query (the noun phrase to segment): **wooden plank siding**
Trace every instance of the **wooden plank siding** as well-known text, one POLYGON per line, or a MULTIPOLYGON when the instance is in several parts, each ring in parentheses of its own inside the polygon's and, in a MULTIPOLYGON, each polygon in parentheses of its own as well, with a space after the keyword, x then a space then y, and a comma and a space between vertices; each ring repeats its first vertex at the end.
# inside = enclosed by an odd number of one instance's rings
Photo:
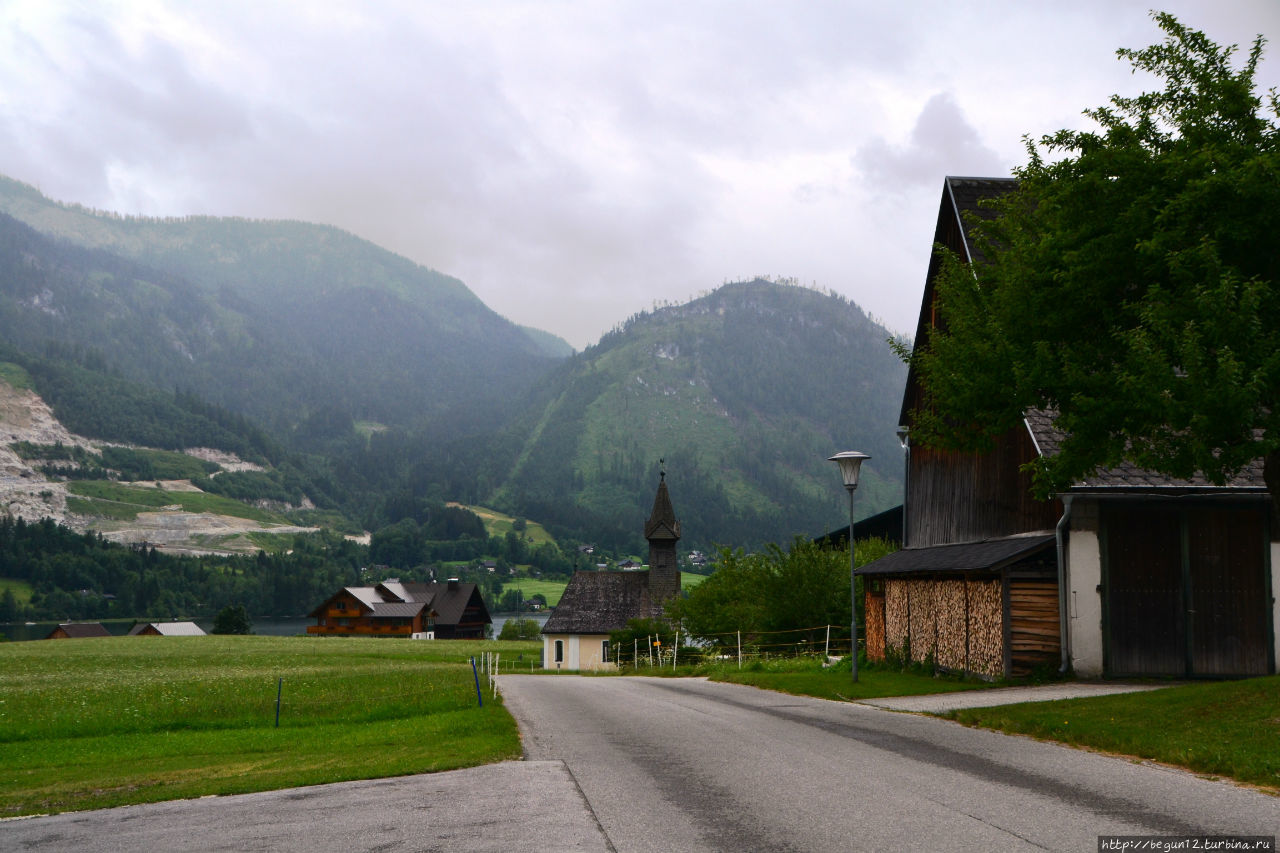
POLYGON ((979 541, 1033 531, 1053 529, 1062 513, 1061 501, 1038 501, 1031 496, 1031 477, 1019 467, 1036 457, 1035 447, 1027 430, 1020 427, 999 438, 993 451, 983 454, 964 453, 912 446, 909 458, 909 498, 906 503, 906 547, 914 548, 953 543, 979 541))
POLYGON ((1017 578, 1009 579, 1009 619, 1011 639, 1011 674, 1015 677, 1029 676, 1036 667, 1059 663, 1061 658, 1061 639, 1059 615, 1059 592, 1056 580, 1017 578))

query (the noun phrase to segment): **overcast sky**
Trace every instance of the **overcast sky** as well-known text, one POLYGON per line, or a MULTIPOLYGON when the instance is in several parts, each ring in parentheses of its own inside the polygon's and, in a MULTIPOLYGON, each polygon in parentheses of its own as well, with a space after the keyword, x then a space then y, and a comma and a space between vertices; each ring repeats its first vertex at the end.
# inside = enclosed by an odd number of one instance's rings
MULTIPOLYGON (((1148 3, 1111 0, 1064 2, 693 2, 262 2, 143 2, 0 0, 0 171, 59 199, 128 214, 200 214, 299 219, 336 225, 462 280, 492 308, 515 322, 547 329, 582 349, 633 313, 758 275, 790 278, 844 294, 896 331, 913 332, 944 175, 1003 176, 1026 159, 1020 138, 1086 124, 1080 111, 1143 88, 1114 50, 1159 41, 1148 3)), ((1169 0, 1161 6, 1221 43, 1247 45, 1259 33, 1276 40, 1260 70, 1264 89, 1280 83, 1280 0, 1169 0)))

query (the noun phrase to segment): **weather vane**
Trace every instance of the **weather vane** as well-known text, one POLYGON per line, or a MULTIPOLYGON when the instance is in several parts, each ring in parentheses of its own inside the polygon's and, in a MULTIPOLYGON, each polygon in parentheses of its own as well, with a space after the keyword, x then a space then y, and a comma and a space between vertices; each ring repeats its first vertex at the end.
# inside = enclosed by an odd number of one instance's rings
POLYGON ((660 479, 663 480, 665 479, 665 458, 660 456, 660 479))

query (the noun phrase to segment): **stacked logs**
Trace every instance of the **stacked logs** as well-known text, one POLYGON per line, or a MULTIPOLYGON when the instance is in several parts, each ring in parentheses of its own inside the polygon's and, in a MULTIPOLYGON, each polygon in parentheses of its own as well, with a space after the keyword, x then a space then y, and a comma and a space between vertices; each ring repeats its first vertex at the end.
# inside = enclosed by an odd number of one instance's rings
MULTIPOLYGON (((883 634, 877 625, 877 640, 883 635, 883 647, 901 653, 909 651, 911 661, 923 662, 932 658, 936 666, 991 677, 1004 675, 1004 643, 1001 580, 969 580, 893 579, 885 582, 883 634)), ((870 617, 868 621, 868 643, 869 655, 873 640, 870 617)))
POLYGON ((865 642, 865 647, 867 658, 873 660, 883 660, 885 656, 885 597, 883 592, 878 593, 867 591, 864 598, 865 642))

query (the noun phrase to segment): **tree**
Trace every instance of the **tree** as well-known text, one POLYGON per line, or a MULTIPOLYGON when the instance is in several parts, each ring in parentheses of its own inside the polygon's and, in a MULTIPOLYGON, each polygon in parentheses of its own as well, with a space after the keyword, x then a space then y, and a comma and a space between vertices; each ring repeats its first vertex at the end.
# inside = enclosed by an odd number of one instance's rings
POLYGON ((541 625, 536 620, 528 619, 509 619, 504 624, 498 638, 500 640, 540 640, 541 625))
POLYGON ((232 634, 243 635, 251 633, 251 623, 245 607, 241 605, 228 605, 219 612, 215 618, 212 629, 212 634, 232 634))
POLYGON ((927 445, 982 452, 995 437, 1019 425, 1027 409, 1052 411, 1064 436, 1058 453, 1033 463, 1037 493, 1046 497, 1100 468, 1126 461, 1181 479, 1200 472, 1219 485, 1258 457, 1265 460, 1265 479, 1273 498, 1280 498, 1280 304, 1275 241, 1280 225, 1280 103, 1273 89, 1264 108, 1253 79, 1265 40, 1258 36, 1240 70, 1230 64, 1235 47, 1221 47, 1167 14, 1155 14, 1164 43, 1117 54, 1164 82, 1164 89, 1132 97, 1112 96, 1109 105, 1085 112, 1100 127, 1091 131, 1064 130, 1027 144, 1029 163, 1015 172, 1020 187, 994 203, 994 219, 973 223, 977 261, 969 267, 954 256, 945 257, 936 283, 938 322, 910 357, 925 394, 914 416, 913 439, 927 445))

